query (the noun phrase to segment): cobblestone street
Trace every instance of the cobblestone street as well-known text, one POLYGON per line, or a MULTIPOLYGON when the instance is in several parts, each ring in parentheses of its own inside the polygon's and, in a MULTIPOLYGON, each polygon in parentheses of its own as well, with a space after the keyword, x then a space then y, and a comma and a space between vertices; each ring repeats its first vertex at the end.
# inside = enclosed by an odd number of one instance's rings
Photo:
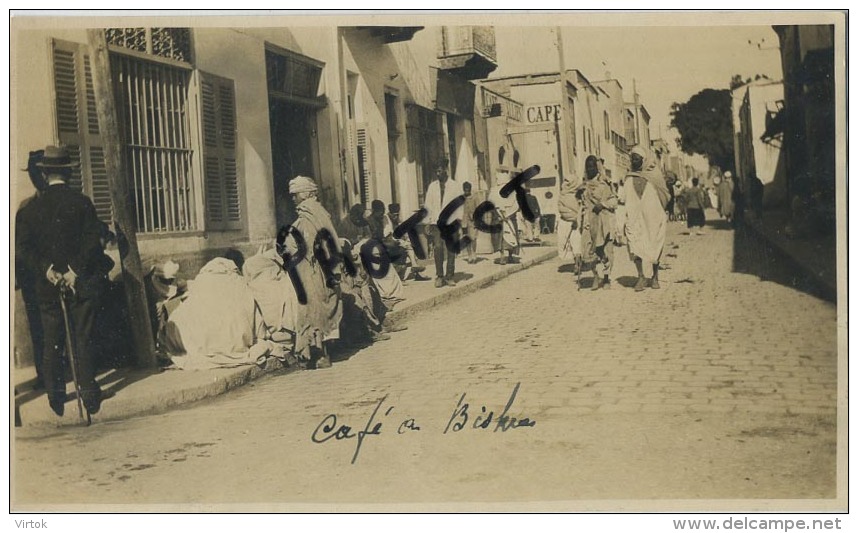
POLYGON ((16 430, 13 495, 21 506, 72 503, 222 504, 470 502, 659 499, 828 499, 836 497, 836 447, 837 329, 835 305, 820 298, 749 236, 738 236, 715 221, 703 235, 685 234, 684 224, 670 223, 660 289, 634 293, 634 268, 623 248, 617 248, 613 288, 591 292, 587 273, 581 290, 575 290, 575 274, 556 258, 409 320, 408 329, 334 364, 333 369, 269 376, 224 397, 165 414, 78 428, 16 430))

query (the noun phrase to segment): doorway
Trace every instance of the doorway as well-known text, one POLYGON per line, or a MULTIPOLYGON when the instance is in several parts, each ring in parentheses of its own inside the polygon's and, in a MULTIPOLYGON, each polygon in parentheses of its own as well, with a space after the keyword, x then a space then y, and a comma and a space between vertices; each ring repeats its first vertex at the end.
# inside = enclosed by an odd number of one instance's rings
POLYGON ((316 169, 314 153, 315 125, 315 109, 274 98, 271 98, 269 104, 271 135, 276 220, 278 228, 295 221, 296 216, 295 207, 288 190, 288 182, 296 176, 301 175, 316 179, 316 169))
POLYGON ((299 175, 313 178, 320 187, 320 201, 322 185, 319 181, 316 111, 325 105, 323 98, 318 97, 323 64, 315 60, 269 44, 265 50, 269 104, 269 115, 276 228, 293 223, 297 216, 294 203, 289 194, 288 185, 290 180, 299 175))

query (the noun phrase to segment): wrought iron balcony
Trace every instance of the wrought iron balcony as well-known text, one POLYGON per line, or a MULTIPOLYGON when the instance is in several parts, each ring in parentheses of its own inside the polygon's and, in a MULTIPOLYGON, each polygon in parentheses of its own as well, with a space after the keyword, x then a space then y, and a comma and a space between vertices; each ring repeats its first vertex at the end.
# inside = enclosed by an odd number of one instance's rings
POLYGON ((497 68, 496 48, 494 28, 490 26, 446 26, 442 28, 441 48, 438 55, 439 67, 467 80, 481 79, 485 78, 497 68))

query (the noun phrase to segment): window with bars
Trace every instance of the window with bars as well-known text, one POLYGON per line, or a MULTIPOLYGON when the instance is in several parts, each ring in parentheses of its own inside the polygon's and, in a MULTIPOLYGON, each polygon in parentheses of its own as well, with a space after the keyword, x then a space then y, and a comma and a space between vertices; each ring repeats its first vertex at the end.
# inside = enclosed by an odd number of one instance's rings
POLYGON ((115 97, 124 146, 125 167, 128 171, 138 231, 144 233, 186 232, 198 229, 195 207, 193 156, 190 131, 189 102, 190 70, 120 54, 112 54, 111 60, 115 97))
MULTIPOLYGON (((195 169, 190 106, 191 69, 113 52, 111 62, 115 98, 123 145, 123 154, 138 232, 148 234, 196 231, 200 229, 200 218, 196 202, 202 176, 207 229, 220 230, 240 228, 242 216, 236 160, 236 128, 234 87, 232 81, 201 73, 202 169, 195 169)), ((54 40, 52 50, 56 121, 59 143, 67 147, 73 160, 80 165, 74 169, 69 185, 91 197, 100 219, 112 224, 112 209, 101 134, 99 129, 89 56, 85 45, 54 40)))

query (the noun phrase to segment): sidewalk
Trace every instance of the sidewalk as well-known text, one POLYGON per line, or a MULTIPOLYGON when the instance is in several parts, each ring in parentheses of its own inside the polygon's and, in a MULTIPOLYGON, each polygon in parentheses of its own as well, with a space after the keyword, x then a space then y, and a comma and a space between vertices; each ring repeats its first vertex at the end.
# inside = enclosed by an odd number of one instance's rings
POLYGON ((745 220, 746 227, 771 244, 773 248, 779 251, 799 269, 805 272, 815 281, 826 297, 834 301, 837 296, 837 257, 836 246, 837 240, 835 235, 807 238, 809 237, 790 238, 785 234, 785 229, 789 220, 786 213, 775 211, 765 211, 761 220, 747 214, 745 220))
MULTIPOLYGON (((99 376, 99 382, 106 393, 114 395, 104 401, 100 411, 92 417, 94 423, 159 413, 225 393, 267 374, 286 373, 302 369, 298 367, 285 368, 276 360, 270 359, 264 368, 255 365, 236 368, 197 371, 117 369, 109 371, 99 376)), ((468 265, 461 255, 457 261, 456 287, 434 288, 434 278, 421 282, 409 281, 404 288, 405 299, 386 319, 387 324, 402 324, 411 317, 430 308, 453 301, 514 273, 555 257, 558 253, 552 241, 540 246, 523 247, 520 263, 502 266, 492 263, 493 256, 480 255, 478 264, 468 265)), ((15 404, 24 427, 45 426, 71 426, 80 424, 73 393, 65 406, 65 416, 59 419, 50 409, 44 391, 34 391, 35 367, 14 368, 15 404)), ((425 274, 431 277, 433 267, 430 263, 425 274)))

